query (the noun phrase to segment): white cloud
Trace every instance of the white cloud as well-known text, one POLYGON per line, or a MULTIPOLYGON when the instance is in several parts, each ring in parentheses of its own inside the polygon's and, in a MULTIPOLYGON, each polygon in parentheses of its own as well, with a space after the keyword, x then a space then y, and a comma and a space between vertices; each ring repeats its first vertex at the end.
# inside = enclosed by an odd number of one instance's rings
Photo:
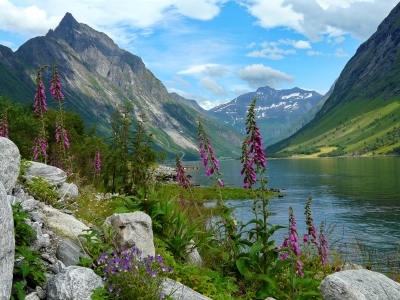
POLYGON ((161 22, 177 19, 183 16, 186 17, 199 20, 209 20, 220 14, 220 6, 228 0, 152 0, 150 4, 148 0, 93 1, 89 0, 73 0, 65 1, 57 0, 49 1, 41 0, 35 1, 35 5, 31 5, 32 1, 28 0, 17 1, 15 0, 0 0, 0 29, 10 32, 28 34, 45 34, 49 28, 55 28, 59 23, 65 12, 70 12, 78 20, 84 20, 88 25, 97 29, 105 28, 109 30, 115 27, 127 26, 131 28, 149 28, 161 22))
POLYGON ((345 53, 345 51, 341 48, 337 48, 334 54, 335 57, 341 58, 345 57, 349 57, 349 54, 345 53))
POLYGON ((199 81, 199 85, 200 85, 210 91, 214 94, 219 96, 226 95, 227 93, 222 87, 218 85, 216 81, 208 77, 205 77, 199 81))
POLYGON ((286 40, 279 40, 279 43, 291 45, 295 48, 300 49, 310 49, 312 48, 309 42, 307 41, 301 40, 295 41, 297 40, 284 39, 286 40))
POLYGON ((291 5, 285 5, 283 0, 250 0, 245 3, 248 10, 252 15, 258 19, 257 23, 261 26, 267 28, 272 28, 282 26, 300 30, 299 22, 303 21, 303 17, 301 14, 297 13, 292 10, 291 5))
POLYGON ((221 76, 225 73, 226 69, 222 66, 218 64, 214 64, 209 63, 207 64, 194 65, 184 70, 179 71, 178 74, 203 74, 214 77, 215 76, 221 76))
POLYGON ((278 47, 279 46, 279 42, 265 42, 261 44, 261 50, 255 50, 247 54, 246 56, 250 57, 259 58, 267 58, 273 60, 279 60, 284 58, 284 55, 292 54, 296 54, 296 51, 292 49, 288 50, 278 47))
POLYGON ((323 53, 319 51, 309 50, 308 52, 307 50, 307 55, 310 56, 321 56, 325 55, 323 53))
POLYGON ((342 43, 345 39, 345 37, 341 36, 340 36, 336 38, 335 37, 334 42, 337 44, 342 43))
POLYGON ((59 23, 61 16, 57 15, 49 17, 45 10, 41 9, 37 6, 33 5, 17 6, 7 0, 0 0, 0 29, 5 31, 22 33, 27 34, 38 34, 47 32, 49 28, 53 28, 59 23))
POLYGON ((252 15, 258 19, 258 24, 263 27, 268 28, 285 27, 296 31, 304 35, 314 42, 322 39, 324 35, 334 35, 350 34, 354 37, 360 40, 364 40, 373 34, 380 22, 388 15, 390 11, 398 2, 398 0, 246 0, 248 10, 252 15))
POLYGON ((294 81, 294 77, 283 72, 272 68, 271 67, 267 67, 262 64, 254 64, 250 66, 247 66, 243 69, 238 72, 238 76, 249 84, 249 86, 255 89, 265 86, 269 86, 275 88, 279 87, 282 82, 288 82, 290 83, 294 81))

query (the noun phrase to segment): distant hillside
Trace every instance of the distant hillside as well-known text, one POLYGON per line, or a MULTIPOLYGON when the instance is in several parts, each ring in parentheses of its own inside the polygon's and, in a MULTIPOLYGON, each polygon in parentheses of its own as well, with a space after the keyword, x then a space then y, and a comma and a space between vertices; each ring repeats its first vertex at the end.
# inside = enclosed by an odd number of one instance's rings
POLYGON ((400 54, 399 50, 400 44, 400 4, 398 4, 381 24, 373 35, 359 47, 356 53, 347 64, 337 80, 333 91, 313 120, 292 136, 265 149, 269 155, 273 154, 282 156, 320 151, 324 156, 353 155, 366 155, 400 153, 400 54))
MULTIPOLYGON (((185 159, 198 159, 197 138, 197 116, 203 112, 192 104, 179 101, 170 96, 163 84, 146 67, 141 58, 120 48, 106 35, 93 29, 85 24, 77 22, 71 14, 67 13, 55 30, 50 30, 46 35, 30 39, 15 52, 8 48, 0 45, 0 94, 22 103, 32 103, 34 95, 34 82, 38 68, 43 65, 51 65, 43 73, 44 84, 49 83, 53 61, 58 61, 66 108, 74 110, 81 114, 88 125, 96 125, 99 132, 105 135, 109 134, 111 116, 114 110, 119 108, 125 103, 132 103, 135 117, 131 120, 135 123, 141 114, 145 113, 149 121, 149 128, 154 134, 158 148, 167 151, 171 157, 178 153, 185 153, 185 159)), ((204 115, 206 128, 214 142, 217 155, 227 157, 237 157, 240 152, 240 136, 233 131, 210 120, 204 115)), ((49 105, 53 104, 48 93, 49 105)))

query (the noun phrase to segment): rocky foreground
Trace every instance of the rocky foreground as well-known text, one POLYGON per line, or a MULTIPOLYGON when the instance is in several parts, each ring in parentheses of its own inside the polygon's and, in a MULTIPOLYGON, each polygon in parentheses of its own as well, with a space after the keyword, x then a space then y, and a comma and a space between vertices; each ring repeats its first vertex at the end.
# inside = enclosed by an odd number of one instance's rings
MULTIPOLYGON (((24 221, 33 228, 37 236, 36 240, 32 243, 31 248, 39 251, 46 268, 46 283, 42 286, 32 287, 26 299, 33 300, 45 299, 54 300, 80 300, 91 299, 91 295, 94 289, 104 285, 102 278, 94 273, 92 269, 76 266, 80 256, 85 256, 82 245, 85 241, 78 237, 82 233, 90 228, 73 216, 73 212, 66 210, 59 210, 36 200, 33 196, 28 193, 18 181, 21 163, 18 148, 8 139, 0 137, 0 293, 0 300, 10 300, 13 281, 13 272, 14 264, 20 263, 14 261, 15 248, 14 223, 11 205, 19 202, 30 217, 24 221)), ((400 284, 379 273, 363 269, 351 270, 345 269, 326 277, 320 285, 321 297, 326 300, 357 299, 400 299, 400 284)), ((143 212, 135 212, 123 214, 114 214, 105 220, 104 225, 112 227, 116 233, 113 245, 118 249, 135 246, 142 251, 142 257, 155 255, 151 218, 143 212)), ((27 168, 24 178, 28 181, 35 177, 40 177, 57 187, 58 201, 76 202, 79 192, 76 185, 66 182, 66 173, 58 168, 39 163, 33 162, 31 166, 27 168)), ((172 298, 183 300, 195 300, 210 299, 171 279, 165 279, 162 284, 164 293, 168 294, 174 290, 172 298)), ((196 249, 190 250, 188 262, 201 266, 201 258, 196 249)), ((167 177, 174 178, 173 169, 160 171, 159 177, 167 177)), ((98 201, 103 201, 102 197, 98 195, 98 201)))

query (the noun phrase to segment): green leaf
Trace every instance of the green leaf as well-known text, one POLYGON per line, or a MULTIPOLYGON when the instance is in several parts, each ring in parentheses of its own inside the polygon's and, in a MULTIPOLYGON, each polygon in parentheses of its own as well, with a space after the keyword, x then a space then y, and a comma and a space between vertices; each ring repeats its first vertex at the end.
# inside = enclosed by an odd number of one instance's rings
POLYGON ((248 258, 244 257, 240 257, 240 258, 236 260, 236 265, 240 273, 245 276, 249 275, 249 263, 248 258))
POLYGON ((259 242, 255 243, 250 249, 249 252, 249 256, 252 261, 254 260, 260 251, 263 247, 264 246, 260 243, 259 242))
POLYGON ((28 263, 24 261, 21 266, 20 268, 22 273, 23 278, 27 278, 26 277, 30 272, 30 267, 28 263))

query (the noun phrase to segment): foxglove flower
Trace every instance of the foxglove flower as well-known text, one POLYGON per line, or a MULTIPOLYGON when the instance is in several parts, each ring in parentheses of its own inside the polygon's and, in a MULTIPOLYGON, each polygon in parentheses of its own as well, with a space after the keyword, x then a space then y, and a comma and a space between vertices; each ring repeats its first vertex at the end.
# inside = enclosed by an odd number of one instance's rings
POLYGON ((95 175, 99 175, 101 168, 101 154, 99 149, 98 149, 95 156, 94 167, 95 171, 95 175))
POLYGON ((217 179, 217 184, 221 187, 224 185, 222 180, 216 177, 216 176, 220 175, 219 170, 219 165, 218 160, 215 156, 214 151, 212 147, 210 139, 208 138, 202 124, 202 121, 200 115, 198 118, 198 133, 200 157, 202 159, 204 167, 206 168, 205 172, 207 176, 215 175, 216 181, 217 179))
POLYGON ((266 168, 266 160, 264 150, 262 146, 262 138, 260 133, 259 128, 256 122, 255 114, 254 109, 255 111, 256 97, 250 104, 246 120, 246 133, 247 135, 242 145, 242 157, 241 161, 243 165, 241 172, 241 174, 245 176, 243 181, 244 185, 244 188, 251 188, 256 182, 256 169, 258 172, 262 172, 261 170, 266 168))
POLYGON ((37 74, 36 83, 36 91, 34 99, 34 113, 37 115, 42 115, 47 109, 46 98, 44 86, 42 80, 42 70, 46 68, 47 68, 47 66, 43 66, 41 67, 40 67, 37 74))
POLYGON ((6 119, 4 119, 0 121, 0 136, 2 137, 9 138, 8 124, 6 119))
POLYGON ((317 236, 316 229, 313 223, 313 219, 311 215, 311 206, 310 208, 312 198, 310 197, 307 202, 305 208, 306 221, 307 229, 307 233, 304 237, 303 240, 306 244, 309 240, 309 236, 311 236, 311 240, 317 247, 318 245, 318 241, 317 236))
POLYGON ((319 242, 319 254, 321 258, 321 261, 322 265, 325 265, 327 261, 328 257, 328 248, 327 241, 325 237, 324 230, 324 222, 321 222, 320 229, 319 242))
POLYGON ((54 62, 53 73, 52 79, 50 81, 50 91, 55 101, 58 102, 64 99, 64 96, 61 91, 60 78, 58 73, 57 62, 54 62))
POLYGON ((176 156, 176 172, 178 181, 181 186, 185 189, 189 189, 190 185, 190 182, 185 173, 184 169, 178 156, 177 154, 176 156))

